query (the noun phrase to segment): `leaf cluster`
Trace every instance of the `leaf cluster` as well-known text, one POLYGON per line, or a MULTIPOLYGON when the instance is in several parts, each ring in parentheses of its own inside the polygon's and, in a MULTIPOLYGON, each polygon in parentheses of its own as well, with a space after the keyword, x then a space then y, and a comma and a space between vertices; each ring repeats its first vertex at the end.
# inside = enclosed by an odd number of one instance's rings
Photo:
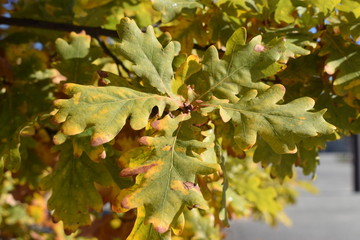
POLYGON ((359 56, 360 6, 355 0, 307 1, 289 0, 217 0, 152 0, 57 1, 39 0, 3 4, 0 11, 14 18, 26 18, 91 27, 102 27, 116 32, 118 36, 89 36, 84 32, 67 34, 56 29, 29 29, 11 26, 1 34, 0 55, 0 122, 3 127, 0 131, 0 169, 2 177, 0 187, 0 237, 65 238, 61 225, 51 222, 46 209, 50 210, 54 222, 62 222, 65 232, 75 239, 94 237, 101 239, 222 239, 221 228, 228 226, 229 219, 245 217, 263 220, 272 225, 278 222, 290 223, 283 210, 285 205, 295 203, 297 181, 294 166, 302 168, 303 173, 314 177, 319 163, 318 150, 325 148, 327 142, 360 131, 359 56))

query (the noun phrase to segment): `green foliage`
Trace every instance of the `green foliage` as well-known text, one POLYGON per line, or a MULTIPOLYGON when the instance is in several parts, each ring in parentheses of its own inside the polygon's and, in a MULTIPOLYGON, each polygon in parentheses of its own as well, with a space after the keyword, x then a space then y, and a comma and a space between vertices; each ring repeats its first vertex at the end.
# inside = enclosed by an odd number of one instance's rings
POLYGON ((359 47, 360 27, 360 5, 355 0, 275 0, 269 1, 239 0, 161 0, 145 1, 137 0, 67 1, 31 0, 1 5, 0 12, 14 18, 27 18, 50 21, 50 25, 37 25, 43 29, 11 26, 1 32, 0 53, 0 167, 0 238, 43 239, 86 239, 90 237, 101 239, 222 239, 221 228, 228 226, 230 218, 249 218, 263 220, 272 225, 289 222, 284 212, 285 205, 294 203, 297 194, 294 188, 303 184, 296 177, 294 166, 301 168, 304 174, 315 176, 319 162, 318 150, 325 148, 326 142, 360 131, 359 47), (72 24, 86 30, 78 33, 70 32, 72 24), (54 22, 67 24, 68 32, 54 22), (49 209, 55 223, 49 220, 49 209))
POLYGON ((62 154, 55 170, 53 173, 45 177, 42 182, 44 189, 52 189, 52 194, 48 202, 48 206, 49 210, 54 210, 53 215, 55 221, 63 221, 66 230, 71 232, 77 230, 79 226, 91 224, 90 215, 88 211, 91 209, 99 212, 102 209, 103 203, 100 195, 93 184, 96 182, 105 186, 111 184, 111 178, 104 164, 92 162, 86 155, 83 155, 77 159, 72 155, 72 144, 67 144, 61 148, 62 154))

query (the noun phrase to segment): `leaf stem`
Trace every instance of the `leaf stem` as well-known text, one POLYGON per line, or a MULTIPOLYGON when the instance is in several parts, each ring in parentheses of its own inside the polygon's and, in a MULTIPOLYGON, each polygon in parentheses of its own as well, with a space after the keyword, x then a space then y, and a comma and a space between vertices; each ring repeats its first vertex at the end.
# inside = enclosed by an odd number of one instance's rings
POLYGON ((119 68, 119 64, 129 75, 130 72, 123 63, 123 62, 118 59, 111 51, 106 45, 104 41, 98 36, 97 36, 94 38, 98 41, 104 52, 105 53, 112 58, 115 63, 117 64, 117 68, 119 76, 121 75, 121 72, 119 68))

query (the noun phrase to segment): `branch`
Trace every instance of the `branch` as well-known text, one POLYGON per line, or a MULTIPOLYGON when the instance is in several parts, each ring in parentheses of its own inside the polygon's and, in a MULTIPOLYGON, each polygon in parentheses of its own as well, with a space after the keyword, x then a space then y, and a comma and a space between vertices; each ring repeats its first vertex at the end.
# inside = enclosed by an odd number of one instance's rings
MULTIPOLYGON (((40 20, 31 19, 25 18, 8 18, 0 16, 0 24, 4 24, 13 26, 26 27, 37 28, 42 29, 62 31, 71 32, 71 31, 78 32, 84 31, 92 37, 97 38, 100 36, 105 36, 114 38, 118 38, 117 31, 113 30, 104 29, 100 27, 79 26, 70 24, 62 23, 51 22, 40 20)), ((195 44, 194 49, 205 51, 208 46, 204 47, 198 46, 200 45, 195 44)), ((155 29, 161 25, 161 20, 152 25, 155 29)), ((141 28, 142 32, 146 32, 146 28, 141 28)))
MULTIPOLYGON (((95 38, 99 36, 106 36, 114 38, 118 38, 117 31, 114 30, 104 29, 100 27, 81 26, 64 23, 51 22, 26 18, 9 18, 0 16, 0 24, 4 24, 13 26, 26 27, 37 28, 42 29, 62 31, 71 32, 78 32, 85 31, 89 35, 95 38)), ((152 25, 155 29, 161 25, 161 20, 152 25)), ((146 28, 141 28, 142 32, 146 32, 146 28)))
POLYGON ((79 32, 85 30, 87 34, 93 37, 96 37, 101 35, 116 38, 119 36, 115 30, 111 30, 105 29, 98 27, 78 26, 70 24, 62 23, 58 23, 39 20, 24 18, 12 18, 0 17, 0 24, 4 24, 14 26, 35 28, 51 30, 63 31, 72 32, 70 31, 79 32))
MULTIPOLYGON (((129 72, 129 71, 119 59, 116 57, 106 45, 106 43, 99 38, 101 37, 96 36, 95 38, 99 43, 105 53, 111 57, 115 63, 119 66, 120 65, 128 74, 129 72)), ((118 68, 119 75, 121 75, 120 69, 118 68)))

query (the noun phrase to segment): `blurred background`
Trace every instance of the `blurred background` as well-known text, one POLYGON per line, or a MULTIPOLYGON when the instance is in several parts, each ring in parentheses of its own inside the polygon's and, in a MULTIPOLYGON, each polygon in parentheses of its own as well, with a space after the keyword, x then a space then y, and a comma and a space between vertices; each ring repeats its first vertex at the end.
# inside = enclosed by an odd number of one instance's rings
MULTIPOLYGON (((349 137, 333 142, 329 143, 326 150, 320 153, 320 165, 317 169, 317 176, 313 183, 317 189, 317 193, 301 190, 296 204, 286 208, 286 212, 292 221, 292 225, 288 227, 280 224, 278 226, 272 227, 262 222, 247 220, 237 220, 232 222, 230 228, 225 231, 227 240, 300 240, 306 239, 319 240, 356 240, 360 239, 360 192, 355 192, 355 187, 354 150, 354 138, 349 137)), ((298 178, 311 180, 299 173, 298 178)))

